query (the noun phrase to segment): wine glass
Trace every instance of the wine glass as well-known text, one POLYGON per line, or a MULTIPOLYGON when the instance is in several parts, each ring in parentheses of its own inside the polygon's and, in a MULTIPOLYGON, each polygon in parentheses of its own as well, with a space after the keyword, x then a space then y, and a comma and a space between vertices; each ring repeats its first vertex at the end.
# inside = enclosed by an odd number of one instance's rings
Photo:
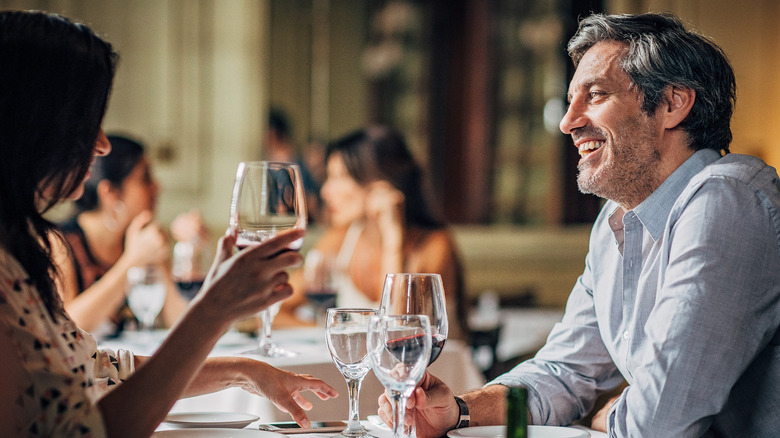
MULTIPOLYGON (((251 246, 258 245, 280 233, 292 229, 305 229, 307 220, 304 190, 299 167, 293 163, 258 161, 239 163, 236 175, 231 202, 230 225, 237 235, 236 244, 239 250, 251 246)), ((261 327, 259 331, 259 348, 248 352, 268 357, 291 356, 296 354, 276 345, 271 336, 271 327, 273 319, 281 304, 277 303, 260 312, 261 327)), ((302 237, 291 244, 290 249, 298 251, 303 243, 302 237)))
POLYGON ((127 281, 127 299, 129 307, 138 320, 141 334, 143 338, 149 338, 156 318, 162 309, 165 301, 166 293, 166 285, 164 281, 164 275, 162 271, 158 266, 135 266, 129 268, 126 275, 127 281))
POLYGON ((424 273, 419 274, 401 273, 386 274, 386 276, 380 303, 379 313, 389 315, 420 314, 429 316, 432 336, 432 346, 429 364, 433 363, 439 356, 447 339, 448 329, 448 321, 444 291, 440 275, 424 273))
POLYGON ((333 257, 317 249, 313 249, 307 254, 303 268, 304 282, 304 291, 307 298, 313 308, 315 319, 318 326, 325 326, 324 323, 327 309, 335 306, 337 294, 336 278, 334 274, 334 262, 333 257))
POLYGON ((423 376, 430 359, 431 343, 431 328, 427 315, 377 315, 370 318, 367 339, 368 354, 372 369, 393 400, 393 437, 408 437, 404 421, 407 400, 423 376))
POLYGON ((349 393, 349 418, 347 427, 339 435, 346 437, 362 437, 367 435, 366 429, 360 424, 359 411, 359 391, 363 379, 371 368, 367 356, 366 340, 369 318, 377 314, 377 309, 359 308, 328 308, 326 319, 326 340, 333 361, 346 380, 349 393))

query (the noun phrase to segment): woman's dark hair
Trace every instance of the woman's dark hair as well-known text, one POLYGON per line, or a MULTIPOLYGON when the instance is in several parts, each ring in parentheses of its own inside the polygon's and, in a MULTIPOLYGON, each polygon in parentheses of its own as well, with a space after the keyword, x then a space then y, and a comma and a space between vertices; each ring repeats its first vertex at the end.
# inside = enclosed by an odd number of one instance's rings
POLYGON ((111 145, 111 153, 105 156, 97 157, 91 169, 91 173, 84 186, 84 194, 74 202, 79 212, 95 210, 99 205, 97 186, 101 181, 106 180, 114 187, 119 188, 144 155, 144 148, 141 143, 128 137, 117 135, 108 135, 107 137, 111 145))
POLYGON ((436 217, 425 194, 422 171, 410 152, 402 136, 397 132, 386 127, 374 125, 352 132, 328 145, 326 152, 326 160, 336 152, 341 157, 349 174, 359 183, 364 185, 377 180, 386 180, 405 196, 405 219, 407 225, 430 229, 443 228, 443 222, 436 217))
POLYGON ((709 39, 686 29, 678 18, 670 14, 649 13, 638 15, 609 15, 595 14, 582 20, 576 33, 568 43, 568 52, 576 66, 587 50, 600 41, 615 41, 626 44, 627 49, 621 61, 622 68, 643 96, 642 110, 648 114, 653 113, 664 100, 664 92, 669 85, 693 89, 696 93, 695 102, 688 116, 681 124, 687 133, 690 141, 689 147, 694 150, 709 148, 728 153, 732 135, 730 123, 736 99, 736 83, 733 70, 723 50, 709 39))
POLYGON ((45 305, 53 317, 62 311, 62 304, 52 282, 57 271, 52 262, 48 236, 55 226, 43 217, 44 213, 79 187, 89 167, 112 84, 117 56, 110 45, 85 26, 57 15, 38 12, 0 11, 0 147, 4 158, 0 162, 0 243, 18 260, 29 276, 28 282, 36 286, 45 305))

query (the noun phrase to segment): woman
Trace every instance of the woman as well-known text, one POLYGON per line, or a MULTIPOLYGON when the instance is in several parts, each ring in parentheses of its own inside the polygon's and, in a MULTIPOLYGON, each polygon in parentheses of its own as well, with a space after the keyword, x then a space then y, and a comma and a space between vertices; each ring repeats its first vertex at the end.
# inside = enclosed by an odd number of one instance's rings
POLYGON ((84 193, 75 203, 78 213, 59 227, 69 244, 66 248, 59 239, 52 239, 56 264, 60 271, 58 287, 68 314, 79 327, 96 335, 116 335, 133 316, 125 301, 127 270, 133 266, 158 265, 166 275, 167 292, 166 300, 161 313, 164 324, 170 328, 186 307, 186 303, 175 287, 168 264, 169 246, 167 235, 161 226, 152 220, 159 188, 152 175, 148 160, 140 143, 122 136, 107 136, 111 146, 111 154, 96 159, 84 187, 84 193))
POLYGON ((317 379, 288 373, 247 358, 207 358, 208 353, 236 319, 250 316, 292 293, 285 270, 301 264, 301 255, 285 249, 303 233, 291 232, 234 255, 235 235, 229 232, 220 241, 216 260, 203 288, 157 352, 147 359, 122 351, 117 355, 96 348, 94 338, 71 321, 54 286, 55 271, 48 237, 55 227, 41 215, 61 200, 80 197, 92 157, 106 155, 111 148, 100 128, 112 82, 116 56, 111 46, 86 27, 52 14, 0 11, 0 147, 5 158, 0 163, 0 361, 0 436, 150 436, 178 398, 236 386, 268 397, 305 427, 310 423, 302 409, 310 406, 300 393, 308 389, 324 399, 336 396, 335 390, 317 379))
MULTIPOLYGON (((417 273, 439 273, 442 277, 448 308, 450 337, 464 339, 467 333, 463 284, 461 266, 452 236, 443 223, 433 214, 433 210, 424 195, 422 172, 399 133, 382 126, 370 126, 347 135, 329 145, 326 154, 327 178, 320 192, 331 224, 314 248, 334 260, 338 272, 337 299, 338 306, 378 307, 386 273, 404 272, 417 273)), ((296 276, 293 282, 296 297, 283 303, 289 313, 305 300, 303 277, 296 276)))

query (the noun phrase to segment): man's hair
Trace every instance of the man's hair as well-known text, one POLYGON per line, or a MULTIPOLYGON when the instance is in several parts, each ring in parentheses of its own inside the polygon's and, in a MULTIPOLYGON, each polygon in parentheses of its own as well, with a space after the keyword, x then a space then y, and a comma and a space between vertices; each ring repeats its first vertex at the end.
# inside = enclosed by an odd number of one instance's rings
POLYGON ((690 149, 697 150, 709 148, 728 153, 732 136, 730 124, 736 98, 736 84, 733 70, 723 50, 709 39, 695 32, 686 30, 680 19, 670 14, 649 13, 640 15, 611 15, 595 14, 582 20, 577 31, 568 43, 568 52, 576 66, 587 51, 600 41, 615 41, 626 45, 627 49, 621 60, 621 66, 643 97, 642 110, 650 115, 665 101, 664 92, 670 86, 693 89, 696 93, 694 105, 686 118, 680 125, 688 135, 690 149))

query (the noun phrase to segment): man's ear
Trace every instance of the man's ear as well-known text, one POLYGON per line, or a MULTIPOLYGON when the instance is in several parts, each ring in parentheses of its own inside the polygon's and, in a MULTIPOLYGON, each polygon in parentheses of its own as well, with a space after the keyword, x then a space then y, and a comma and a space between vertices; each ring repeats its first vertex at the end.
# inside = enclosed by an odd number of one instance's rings
POLYGON ((662 115, 664 118, 664 128, 669 129, 674 129, 688 116, 694 104, 696 96, 695 90, 683 87, 669 86, 665 91, 665 101, 662 105, 662 115))

